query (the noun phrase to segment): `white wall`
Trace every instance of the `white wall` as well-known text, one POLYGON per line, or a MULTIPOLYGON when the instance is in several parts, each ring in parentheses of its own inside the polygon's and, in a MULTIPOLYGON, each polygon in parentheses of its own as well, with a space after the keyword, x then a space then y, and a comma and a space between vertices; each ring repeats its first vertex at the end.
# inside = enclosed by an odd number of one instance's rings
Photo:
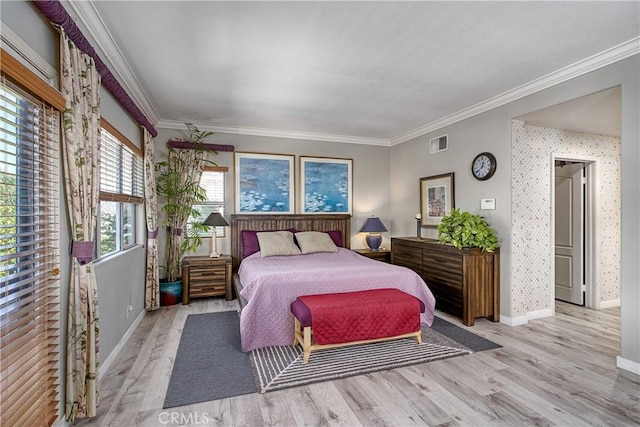
MULTIPOLYGON (((619 85, 622 89, 622 123, 621 154, 622 158, 621 253, 621 357, 630 362, 636 370, 640 365, 640 269, 640 197, 638 184, 640 180, 640 130, 638 126, 640 90, 639 86, 640 56, 636 55, 624 60, 449 126, 403 144, 392 147, 391 154, 392 232, 394 236, 415 234, 415 223, 413 217, 419 208, 418 178, 446 172, 455 172, 455 206, 484 215, 496 229, 501 243, 501 317, 507 322, 520 315, 535 317, 537 306, 526 303, 527 296, 513 293, 518 285, 512 282, 512 269, 517 267, 512 260, 512 221, 518 220, 511 217, 512 193, 512 149, 511 120, 524 114, 619 85), (475 155, 483 151, 490 151, 496 155, 498 166, 495 176, 486 182, 477 182, 470 176, 470 164, 475 155), (428 154, 428 139, 449 133, 450 147, 448 151, 432 155, 428 154), (479 198, 496 198, 496 211, 479 211, 479 198)), ((547 175, 538 179, 550 179, 547 175)))

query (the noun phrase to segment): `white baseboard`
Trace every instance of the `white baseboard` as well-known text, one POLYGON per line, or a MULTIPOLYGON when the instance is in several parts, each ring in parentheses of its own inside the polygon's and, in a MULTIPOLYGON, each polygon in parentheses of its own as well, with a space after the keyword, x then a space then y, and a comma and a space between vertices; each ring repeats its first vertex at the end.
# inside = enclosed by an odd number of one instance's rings
POLYGON ((528 312, 525 316, 511 317, 503 315, 500 316, 500 322, 510 326, 519 326, 528 324, 529 320, 539 319, 540 318, 551 317, 553 314, 551 309, 546 309, 542 310, 528 312))
POLYGON ((621 369, 631 372, 637 375, 640 375, 640 363, 629 360, 621 357, 622 356, 617 356, 616 362, 616 366, 621 369))
POLYGON ((503 323, 509 326, 519 326, 524 325, 528 323, 528 318, 525 316, 514 317, 514 318, 503 315, 500 315, 500 323, 503 323))
POLYGON ((604 301, 600 302, 599 307, 599 309, 603 309, 616 307, 620 307, 621 304, 620 299, 616 299, 614 300, 604 301))
POLYGON ((552 317, 553 315, 552 310, 550 309, 542 309, 544 310, 540 310, 529 312, 528 311, 527 316, 526 316, 528 320, 540 319, 541 318, 552 317))
POLYGON ((125 346, 128 340, 146 315, 146 310, 143 309, 126 332, 118 343, 113 350, 106 359, 101 365, 99 369, 99 375, 101 378, 105 376, 113 363, 125 346))

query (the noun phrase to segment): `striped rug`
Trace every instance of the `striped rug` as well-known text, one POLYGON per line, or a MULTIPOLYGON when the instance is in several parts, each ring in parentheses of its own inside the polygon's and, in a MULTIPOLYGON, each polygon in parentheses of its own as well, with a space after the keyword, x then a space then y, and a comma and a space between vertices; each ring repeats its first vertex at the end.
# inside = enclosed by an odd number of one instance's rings
POLYGON ((283 346, 262 348, 251 352, 251 361, 256 381, 257 391, 261 393, 317 382, 327 381, 351 376, 465 355, 472 353, 469 348, 431 329, 423 328, 423 344, 419 345, 415 340, 410 338, 324 350, 312 351, 308 364, 303 364, 303 355, 301 347, 283 346))

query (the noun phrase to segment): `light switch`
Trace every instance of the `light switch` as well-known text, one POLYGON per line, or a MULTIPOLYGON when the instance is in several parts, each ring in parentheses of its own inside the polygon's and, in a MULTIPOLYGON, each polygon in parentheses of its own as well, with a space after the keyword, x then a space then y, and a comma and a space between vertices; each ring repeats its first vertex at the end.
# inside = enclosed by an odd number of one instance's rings
POLYGON ((495 199, 481 199, 481 210, 495 210, 495 199))

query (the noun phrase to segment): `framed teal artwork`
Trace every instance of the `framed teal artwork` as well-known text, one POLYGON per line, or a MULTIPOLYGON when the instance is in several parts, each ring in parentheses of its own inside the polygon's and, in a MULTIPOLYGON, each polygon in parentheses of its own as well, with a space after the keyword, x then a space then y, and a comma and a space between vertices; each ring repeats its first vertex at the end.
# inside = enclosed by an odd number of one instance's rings
POLYGON ((348 159, 300 156, 300 195, 301 213, 310 214, 323 214, 352 213, 352 189, 353 159, 348 159))
POLYGON ((292 155, 242 152, 234 152, 235 183, 235 212, 239 214, 256 213, 277 213, 290 214, 295 212, 294 185, 294 170, 295 157, 292 155))

